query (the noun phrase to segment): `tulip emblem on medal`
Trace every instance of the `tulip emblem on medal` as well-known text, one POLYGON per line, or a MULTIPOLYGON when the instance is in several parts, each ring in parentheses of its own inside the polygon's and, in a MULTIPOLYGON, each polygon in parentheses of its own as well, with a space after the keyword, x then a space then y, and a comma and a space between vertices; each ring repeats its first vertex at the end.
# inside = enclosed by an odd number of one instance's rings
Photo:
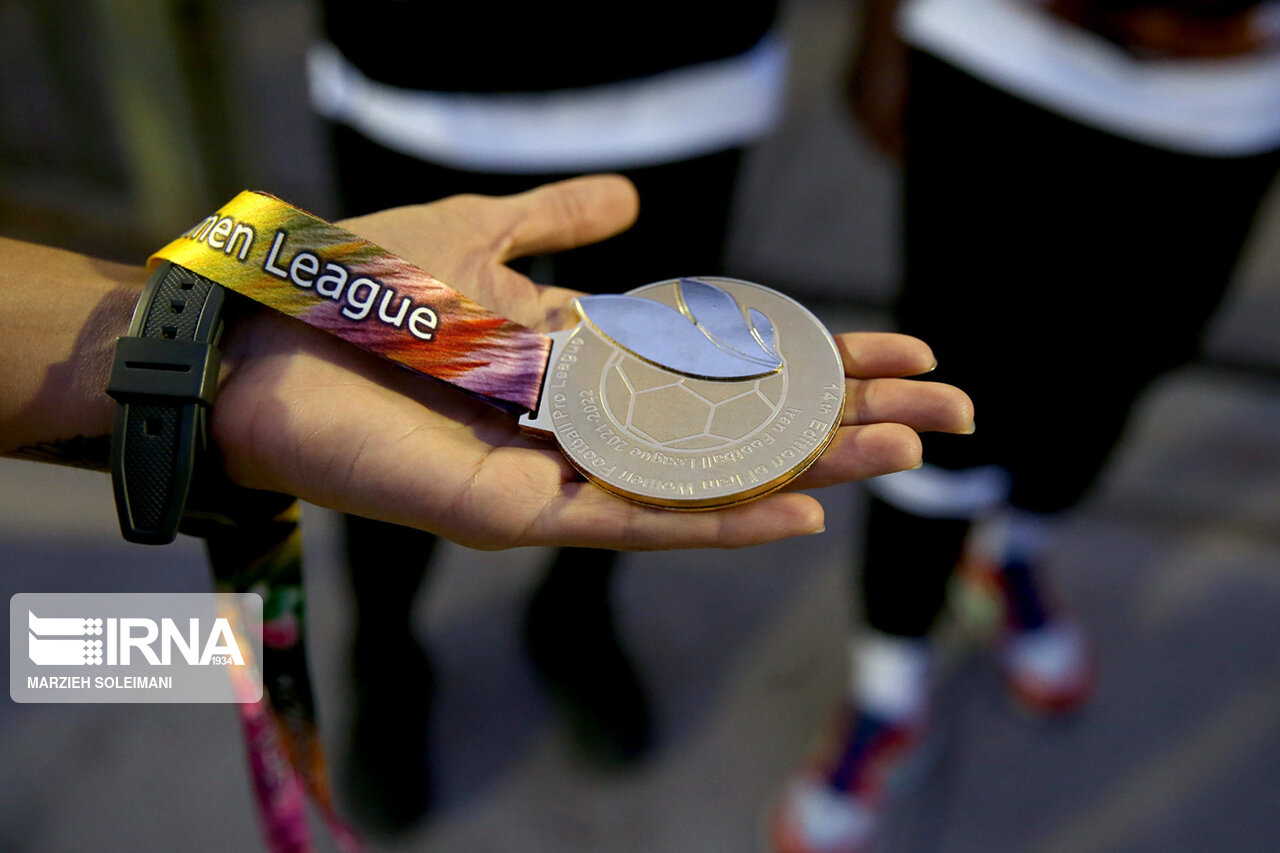
POLYGON ((615 420, 637 438, 668 450, 717 450, 741 440, 763 426, 778 413, 785 393, 786 371, 775 349, 774 328, 767 316, 752 307, 744 310, 728 292, 707 282, 685 278, 674 287, 678 308, 638 296, 594 296, 577 299, 577 307, 587 323, 618 347, 608 360, 602 383, 601 402, 615 420))
POLYGON ((843 404, 843 368, 833 341, 819 321, 792 299, 768 288, 734 279, 681 279, 644 286, 625 295, 583 296, 574 302, 583 321, 574 330, 553 335, 552 376, 559 379, 544 386, 544 402, 537 416, 521 420, 533 432, 555 437, 570 460, 590 479, 627 498, 673 508, 701 509, 741 502, 776 489, 808 467, 834 435, 843 404))

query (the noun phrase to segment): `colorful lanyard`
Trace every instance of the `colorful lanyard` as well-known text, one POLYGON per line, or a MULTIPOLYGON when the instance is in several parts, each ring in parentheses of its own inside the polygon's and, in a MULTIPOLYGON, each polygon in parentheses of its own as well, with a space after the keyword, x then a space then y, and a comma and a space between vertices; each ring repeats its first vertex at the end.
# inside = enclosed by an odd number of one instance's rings
POLYGON ((549 337, 494 314, 416 267, 362 238, 264 193, 246 191, 153 255, 150 261, 169 260, 246 297, 337 336, 367 350, 511 410, 534 410, 551 344, 549 337))
MULTIPOLYGON (((237 704, 264 837, 272 853, 310 853, 313 849, 307 821, 307 799, 310 795, 338 847, 345 853, 360 853, 364 848, 356 833, 339 817, 333 802, 320 735, 306 652, 306 606, 302 572, 302 542, 297 501, 289 500, 279 513, 223 521, 204 532, 207 552, 218 589, 225 591, 262 593, 264 600, 262 680, 262 699, 237 704)), ((237 696, 252 695, 252 676, 242 668, 229 668, 237 696)))

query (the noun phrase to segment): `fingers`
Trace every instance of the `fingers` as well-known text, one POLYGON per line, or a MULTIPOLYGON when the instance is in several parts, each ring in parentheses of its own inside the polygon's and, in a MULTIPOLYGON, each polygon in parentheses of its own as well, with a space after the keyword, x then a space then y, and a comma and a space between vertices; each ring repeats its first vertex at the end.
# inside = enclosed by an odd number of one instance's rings
POLYGON ((928 431, 967 434, 973 431, 974 421, 973 405, 968 396, 958 388, 943 383, 890 378, 866 380, 847 379, 843 425, 864 425, 878 423, 897 423, 906 425, 919 432, 928 431))
POLYGON ((812 466, 790 484, 788 488, 801 489, 821 487, 854 480, 861 480, 920 466, 922 452, 920 439, 917 433, 909 427, 899 423, 880 423, 862 426, 841 427, 828 447, 812 466))
POLYGON ((638 194, 630 181, 619 175, 593 175, 549 184, 521 194, 500 199, 509 208, 512 225, 500 262, 504 262, 527 255, 559 251, 600 241, 623 231, 633 223, 638 213, 638 194))
POLYGON ((684 512, 642 506, 624 501, 589 483, 577 483, 566 487, 566 498, 544 513, 525 533, 529 544, 561 544, 568 542, 584 546, 626 550, 642 550, 709 547, 732 548, 761 544, 793 536, 821 532, 825 519, 821 505, 811 497, 797 494, 773 495, 740 506, 714 511, 684 512))
POLYGON ((837 336, 835 340, 847 373, 844 425, 864 425, 878 423, 899 423, 920 431, 939 431, 965 434, 973 431, 973 403, 962 390, 943 383, 914 381, 896 378, 930 372, 937 364, 928 345, 914 337, 890 333, 851 333, 837 336))
POLYGON ((968 396, 958 388, 941 383, 890 378, 864 380, 846 379, 846 402, 841 426, 832 442, 815 463, 791 485, 795 488, 812 488, 853 480, 860 480, 920 466, 922 449, 918 432, 933 431, 966 434, 974 432, 973 407, 968 396))
POLYGON ((922 341, 910 336, 892 333, 861 332, 837 335, 835 340, 847 374, 852 377, 863 378, 918 375, 930 372, 937 364, 930 347, 922 341))

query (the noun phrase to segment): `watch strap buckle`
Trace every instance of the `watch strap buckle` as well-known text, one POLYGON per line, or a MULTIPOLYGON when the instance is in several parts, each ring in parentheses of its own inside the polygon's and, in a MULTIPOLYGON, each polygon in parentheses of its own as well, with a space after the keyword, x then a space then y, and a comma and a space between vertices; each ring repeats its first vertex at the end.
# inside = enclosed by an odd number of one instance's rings
POLYGON ((206 407, 211 406, 216 395, 221 353, 212 343, 151 338, 123 337, 118 339, 113 365, 107 388, 108 394, 122 404, 148 398, 155 398, 173 403, 197 402, 206 407))

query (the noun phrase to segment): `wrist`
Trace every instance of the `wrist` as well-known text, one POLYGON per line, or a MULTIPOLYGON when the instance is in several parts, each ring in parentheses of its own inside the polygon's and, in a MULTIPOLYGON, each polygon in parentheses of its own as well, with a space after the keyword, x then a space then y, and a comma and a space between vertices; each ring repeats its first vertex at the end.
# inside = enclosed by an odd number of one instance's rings
POLYGON ((168 261, 156 265, 135 309, 126 335, 118 339, 106 392, 118 403, 111 445, 111 469, 122 531, 129 541, 162 544, 172 541, 181 525, 198 467, 206 456, 208 412, 216 395, 221 356, 218 346, 224 325, 222 315, 226 292, 214 282, 168 261))
POLYGON ((9 367, 0 378, 0 454, 105 470, 114 405, 105 392, 116 338, 126 331, 133 307, 147 276, 142 267, 110 263, 59 250, 0 238, 7 261, 0 273, 0 355, 9 367))

